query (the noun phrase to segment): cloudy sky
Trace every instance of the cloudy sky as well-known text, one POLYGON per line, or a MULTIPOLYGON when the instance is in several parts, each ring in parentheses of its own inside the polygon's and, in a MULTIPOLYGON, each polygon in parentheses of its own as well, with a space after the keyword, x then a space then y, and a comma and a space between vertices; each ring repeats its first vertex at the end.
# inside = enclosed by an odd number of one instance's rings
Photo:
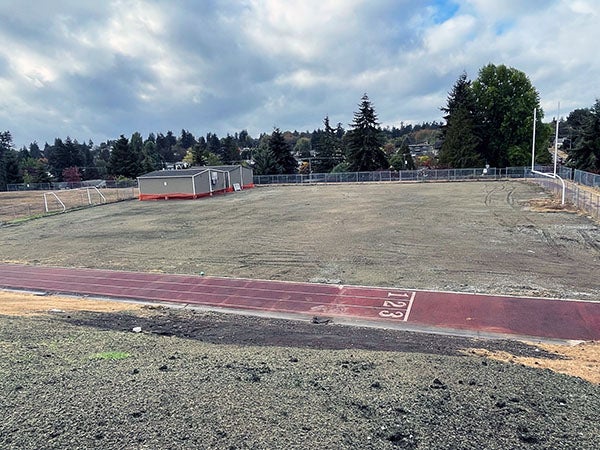
POLYGON ((575 108, 591 106, 600 94, 600 60, 597 55, 600 38, 600 0, 153 0, 0 0, 0 131, 10 130, 17 148, 36 140, 41 144, 69 136, 83 142, 92 139, 95 143, 124 134, 174 131, 178 135, 183 127, 198 136, 210 131, 222 136, 245 129, 254 137, 277 126, 284 130, 312 130, 321 126, 325 115, 347 127, 363 93, 369 94, 383 126, 439 120, 449 89, 464 70, 473 80, 481 67, 489 63, 511 66, 526 73, 540 94, 547 118, 554 117, 559 100, 564 115, 575 108))

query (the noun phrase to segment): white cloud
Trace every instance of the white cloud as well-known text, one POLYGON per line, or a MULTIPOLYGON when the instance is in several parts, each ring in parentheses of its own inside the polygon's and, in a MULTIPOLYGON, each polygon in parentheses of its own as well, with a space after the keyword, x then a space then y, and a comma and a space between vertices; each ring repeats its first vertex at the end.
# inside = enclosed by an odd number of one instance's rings
POLYGON ((565 109, 591 105, 600 92, 596 82, 600 68, 594 47, 600 38, 596 0, 504 0, 466 0, 454 3, 459 9, 448 18, 448 10, 438 11, 438 2, 410 0, 313 0, 284 2, 277 0, 208 0, 204 2, 152 0, 117 0, 105 2, 6 0, 0 4, 0 98, 3 127, 12 131, 17 145, 72 135, 80 140, 113 138, 123 133, 175 130, 186 128, 198 134, 213 131, 221 135, 246 128, 253 134, 270 131, 275 124, 283 129, 310 129, 318 127, 327 113, 334 123, 348 124, 363 92, 369 93, 382 124, 439 120, 449 89, 464 70, 472 79, 486 63, 505 64, 524 71, 540 92, 543 106, 549 112, 560 99, 565 109))
POLYGON ((362 2, 355 0, 307 0, 300 2, 283 2, 276 0, 251 0, 242 21, 244 31, 250 41, 268 55, 282 55, 288 58, 298 58, 302 61, 310 62, 312 58, 321 60, 338 40, 344 36, 350 37, 353 30, 358 31, 360 23, 354 12, 355 7, 362 2))

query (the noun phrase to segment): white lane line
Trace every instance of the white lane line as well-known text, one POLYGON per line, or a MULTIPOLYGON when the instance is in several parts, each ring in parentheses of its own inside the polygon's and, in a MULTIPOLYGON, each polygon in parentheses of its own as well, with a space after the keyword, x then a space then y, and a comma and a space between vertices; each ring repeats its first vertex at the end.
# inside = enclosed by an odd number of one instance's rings
POLYGON ((409 304, 403 319, 403 321, 407 322, 410 314, 411 310, 416 294, 416 292, 412 292, 409 302, 409 304))

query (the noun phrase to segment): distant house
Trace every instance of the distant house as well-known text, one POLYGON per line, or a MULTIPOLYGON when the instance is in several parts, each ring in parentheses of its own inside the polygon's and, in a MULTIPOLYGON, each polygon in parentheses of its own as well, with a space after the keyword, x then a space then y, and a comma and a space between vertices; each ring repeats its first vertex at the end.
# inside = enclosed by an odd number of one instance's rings
POLYGON ((202 166, 178 170, 161 170, 148 173, 138 177, 139 195, 139 200, 195 199, 233 191, 237 189, 246 189, 254 186, 252 169, 240 166, 202 166))
POLYGON ((424 155, 429 153, 433 151, 433 145, 432 145, 427 142, 423 142, 425 143, 414 144, 410 144, 408 145, 411 155, 415 156, 424 155))

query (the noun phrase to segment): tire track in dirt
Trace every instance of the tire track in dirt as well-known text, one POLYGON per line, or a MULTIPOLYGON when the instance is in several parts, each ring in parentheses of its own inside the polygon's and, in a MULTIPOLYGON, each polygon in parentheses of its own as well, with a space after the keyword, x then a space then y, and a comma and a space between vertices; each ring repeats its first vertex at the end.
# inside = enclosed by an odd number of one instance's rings
POLYGON ((581 235, 586 245, 600 253, 600 245, 584 230, 578 230, 580 235, 581 235))
POLYGON ((540 227, 521 207, 515 200, 515 193, 519 187, 515 185, 508 187, 503 184, 500 189, 494 188, 486 194, 485 202, 486 206, 491 207, 493 200, 493 195, 506 192, 504 202, 510 207, 514 214, 512 220, 505 214, 493 210, 493 215, 501 225, 512 229, 517 228, 521 229, 525 228, 533 231, 539 235, 545 245, 550 251, 554 255, 564 259, 573 260, 570 256, 566 254, 562 245, 558 243, 549 231, 540 227))
MULTIPOLYGON (((486 195, 484 199, 484 204, 488 207, 490 207, 492 202, 492 196, 495 192, 499 191, 503 191, 506 188, 504 184, 502 184, 499 189, 497 185, 494 185, 490 191, 486 192, 486 195)), ((488 188, 488 187, 487 183, 484 187, 484 188, 488 188)))

